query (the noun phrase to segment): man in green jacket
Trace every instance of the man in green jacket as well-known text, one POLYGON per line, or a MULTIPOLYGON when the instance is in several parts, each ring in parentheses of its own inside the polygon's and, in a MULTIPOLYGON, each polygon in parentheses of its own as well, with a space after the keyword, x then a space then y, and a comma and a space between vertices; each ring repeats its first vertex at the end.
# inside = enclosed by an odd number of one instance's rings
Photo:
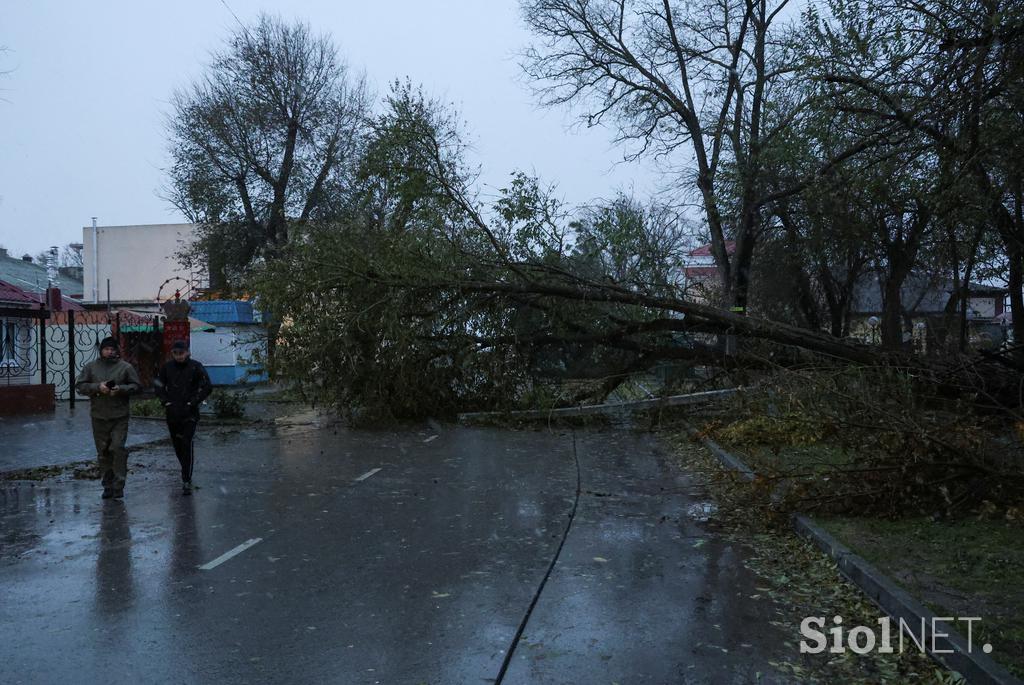
POLYGON ((86 364, 76 382, 76 391, 80 394, 90 397, 92 426, 99 468, 102 475, 103 498, 123 498, 127 469, 127 457, 126 442, 129 419, 129 396, 141 390, 140 377, 132 366, 119 358, 119 345, 113 337, 107 337, 100 344, 100 358, 86 364))

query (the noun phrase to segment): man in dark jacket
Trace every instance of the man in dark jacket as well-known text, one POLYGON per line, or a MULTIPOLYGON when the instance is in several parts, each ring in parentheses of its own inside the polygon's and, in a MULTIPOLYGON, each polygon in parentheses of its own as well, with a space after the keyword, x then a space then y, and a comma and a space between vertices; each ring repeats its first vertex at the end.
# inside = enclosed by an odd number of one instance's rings
POLYGON ((132 366, 119 358, 119 344, 112 336, 101 341, 99 358, 85 365, 76 382, 76 391, 80 394, 90 397, 90 412, 99 468, 101 473, 104 499, 123 497, 127 471, 127 451, 125 446, 129 420, 129 397, 140 390, 141 384, 138 374, 132 366))
POLYGON ((179 340, 172 345, 171 360, 160 369, 155 385, 157 395, 164 404, 167 422, 175 451, 181 467, 182 492, 185 496, 191 494, 194 459, 193 441, 200 415, 198 406, 211 394, 212 386, 207 372, 201 363, 190 358, 188 344, 179 340))

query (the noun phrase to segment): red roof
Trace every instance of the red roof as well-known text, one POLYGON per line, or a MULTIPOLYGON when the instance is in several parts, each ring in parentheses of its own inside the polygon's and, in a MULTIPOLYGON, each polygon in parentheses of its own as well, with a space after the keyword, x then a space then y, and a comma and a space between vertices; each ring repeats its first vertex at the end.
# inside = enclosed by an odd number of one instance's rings
POLYGON ((25 291, 15 286, 4 281, 0 281, 0 302, 33 305, 37 305, 38 301, 25 291))
MULTIPOLYGON (((706 244, 693 250, 689 254, 690 257, 712 257, 711 244, 706 244)), ((727 254, 733 254, 735 251, 735 241, 725 241, 727 254)))
MULTIPOLYGON (((70 298, 62 294, 63 308, 64 311, 70 310, 81 311, 85 311, 85 308, 81 304, 70 298)), ((45 299, 45 292, 40 292, 36 293, 28 293, 29 296, 32 297, 37 304, 43 303, 45 299)))
MULTIPOLYGON (((0 302, 18 305, 25 304, 30 309, 38 309, 41 304, 45 301, 45 292, 29 292, 4 281, 0 280, 0 302)), ((62 295, 63 305, 65 311, 69 310, 84 311, 85 309, 82 305, 67 297, 62 295)))

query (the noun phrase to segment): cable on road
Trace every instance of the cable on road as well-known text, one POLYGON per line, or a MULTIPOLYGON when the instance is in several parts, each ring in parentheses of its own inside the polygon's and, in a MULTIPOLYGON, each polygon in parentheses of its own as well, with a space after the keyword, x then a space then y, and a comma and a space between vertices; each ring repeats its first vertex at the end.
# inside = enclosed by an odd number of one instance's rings
POLYGON ((511 645, 507 650, 499 672, 495 681, 495 685, 501 685, 508 669, 515 651, 548 580, 559 558, 575 518, 581 494, 581 471, 576 442, 576 431, 572 430, 572 437, 573 454, 576 471, 576 484, 573 505, 562 538, 546 571, 513 638, 511 645))

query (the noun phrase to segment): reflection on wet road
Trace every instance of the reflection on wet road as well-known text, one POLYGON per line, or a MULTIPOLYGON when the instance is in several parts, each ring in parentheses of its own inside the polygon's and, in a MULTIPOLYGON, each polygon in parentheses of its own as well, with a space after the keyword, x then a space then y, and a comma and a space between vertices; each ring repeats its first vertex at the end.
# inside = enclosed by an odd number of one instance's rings
POLYGON ((468 428, 398 432, 354 431, 313 425, 208 436, 198 444, 197 491, 191 498, 179 495, 174 455, 165 447, 135 454, 125 502, 101 501, 94 481, 5 482, 0 492, 0 653, 6 682, 198 682, 493 683, 514 634, 562 539, 576 490, 576 455, 582 468, 579 510, 557 563, 513 657, 505 683, 715 683, 772 682, 770 660, 787 651, 783 637, 769 623, 770 607, 749 600, 754 582, 740 564, 743 552, 713 532, 714 509, 699 488, 666 460, 650 437, 629 433, 516 432, 468 428))

